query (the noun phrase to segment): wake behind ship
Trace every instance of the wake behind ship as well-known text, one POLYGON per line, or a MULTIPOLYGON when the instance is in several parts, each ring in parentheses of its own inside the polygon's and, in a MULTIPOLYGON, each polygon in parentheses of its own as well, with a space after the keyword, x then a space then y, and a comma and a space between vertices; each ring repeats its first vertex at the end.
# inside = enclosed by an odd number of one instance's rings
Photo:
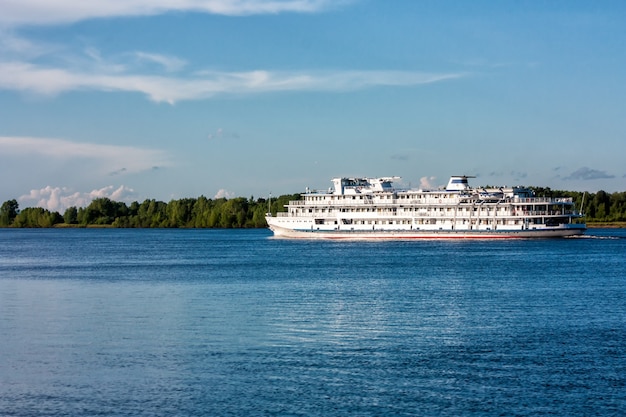
POLYGON ((277 213, 275 217, 267 213, 266 220, 275 237, 315 239, 396 239, 477 238, 487 239, 504 238, 534 238, 565 237, 581 235, 587 230, 581 214, 576 209, 572 198, 554 198, 536 197, 531 189, 523 187, 495 188, 470 188, 467 176, 452 176, 444 190, 408 190, 396 189, 392 183, 400 177, 362 178, 336 178, 332 180, 334 187, 326 191, 308 191, 302 195, 302 200, 291 201, 285 206, 288 211, 277 213))

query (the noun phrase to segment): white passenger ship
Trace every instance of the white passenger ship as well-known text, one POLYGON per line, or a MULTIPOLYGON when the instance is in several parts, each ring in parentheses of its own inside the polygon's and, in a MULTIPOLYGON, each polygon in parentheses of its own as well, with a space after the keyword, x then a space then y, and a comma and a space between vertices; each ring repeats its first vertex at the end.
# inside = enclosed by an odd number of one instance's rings
POLYGON ((433 190, 397 190, 392 183, 400 177, 364 178, 333 178, 334 188, 324 192, 307 190, 299 201, 289 201, 286 212, 279 212, 274 216, 268 212, 266 220, 275 237, 317 239, 423 239, 446 238, 533 238, 564 237, 582 235, 586 229, 581 213, 577 211, 571 198, 550 198, 536 197, 533 191, 525 187, 502 188, 471 188, 468 182, 468 176, 452 176, 445 189, 433 190))

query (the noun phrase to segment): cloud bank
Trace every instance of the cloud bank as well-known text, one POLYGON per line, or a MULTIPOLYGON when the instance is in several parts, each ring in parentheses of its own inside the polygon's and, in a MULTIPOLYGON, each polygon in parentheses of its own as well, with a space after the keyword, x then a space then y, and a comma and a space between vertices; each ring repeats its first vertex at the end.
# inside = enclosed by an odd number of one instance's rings
POLYGON ((74 192, 68 188, 47 186, 38 190, 31 190, 30 193, 19 197, 18 202, 22 205, 30 207, 40 207, 63 214, 66 209, 70 207, 85 207, 89 205, 93 199, 105 197, 115 201, 130 203, 136 198, 136 194, 134 190, 123 185, 116 188, 111 185, 99 189, 95 189, 89 192, 74 192))
POLYGON ((347 0, 93 0, 77 2, 73 0, 58 0, 52 1, 30 0, 0 0, 0 24, 7 26, 65 24, 93 18, 103 18, 137 16, 149 16, 173 12, 194 12, 234 16, 239 16, 259 14, 273 14, 289 12, 302 13, 311 13, 318 12, 347 3, 347 0))
POLYGON ((48 67, 20 61, 0 62, 0 89, 26 92, 51 96, 70 91, 110 91, 142 93, 155 102, 166 102, 172 104, 179 101, 204 99, 223 94, 253 94, 274 92, 313 91, 349 91, 381 86, 412 86, 437 82, 462 77, 461 73, 433 73, 398 71, 349 71, 327 72, 322 71, 302 72, 268 71, 264 70, 237 72, 204 71, 188 77, 92 71, 48 67))
POLYGON ((604 171, 593 169, 587 167, 583 167, 573 172, 568 176, 563 179, 566 180, 585 180, 608 179, 615 178, 615 176, 608 174, 604 171))

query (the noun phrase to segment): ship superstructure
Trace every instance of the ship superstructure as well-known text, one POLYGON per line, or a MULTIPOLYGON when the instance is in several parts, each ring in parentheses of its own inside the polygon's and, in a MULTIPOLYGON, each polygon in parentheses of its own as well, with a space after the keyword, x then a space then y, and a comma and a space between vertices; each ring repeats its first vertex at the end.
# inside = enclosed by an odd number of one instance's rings
POLYGON ((469 176, 452 176, 444 189, 428 190, 396 189, 393 183, 400 177, 358 178, 334 178, 333 187, 327 191, 308 191, 301 195, 301 200, 291 201, 285 206, 288 211, 266 216, 269 227, 277 237, 300 238, 397 239, 436 238, 504 238, 563 237, 581 235, 586 229, 581 213, 577 211, 571 198, 554 198, 536 197, 531 189, 523 187, 473 188, 469 186, 469 176))

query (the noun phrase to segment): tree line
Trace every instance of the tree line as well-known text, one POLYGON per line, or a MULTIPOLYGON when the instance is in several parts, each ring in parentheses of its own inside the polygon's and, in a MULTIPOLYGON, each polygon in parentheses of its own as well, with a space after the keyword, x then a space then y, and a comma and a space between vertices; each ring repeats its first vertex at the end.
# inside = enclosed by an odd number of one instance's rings
MULTIPOLYGON (((16 200, 5 201, 0 208, 0 227, 33 228, 44 228, 64 225, 72 227, 103 226, 123 228, 266 228, 265 214, 270 210, 273 214, 283 210, 288 201, 300 199, 300 194, 291 194, 278 197, 270 200, 238 197, 230 199, 223 198, 211 199, 202 196, 198 198, 187 198, 166 202, 148 199, 140 203, 135 201, 129 205, 106 198, 96 198, 86 207, 69 207, 63 214, 38 207, 31 207, 20 210, 16 200)), ((602 222, 626 222, 626 192, 608 193, 602 190, 595 193, 589 193, 553 190, 541 187, 531 187, 538 197, 571 197, 576 204, 576 208, 585 212, 587 223, 602 222)))
POLYGON ((595 193, 567 191, 553 190, 548 187, 530 187, 535 193, 537 197, 549 197, 554 198, 567 197, 571 197, 575 203, 576 209, 580 211, 581 207, 585 215, 585 219, 587 223, 622 222, 626 222, 626 192, 620 192, 608 193, 602 190, 595 193))
POLYGON ((63 214, 38 207, 31 207, 20 210, 16 200, 5 201, 0 208, 0 227, 33 228, 45 228, 63 225, 76 227, 99 226, 106 226, 122 228, 262 228, 267 227, 265 216, 269 209, 273 214, 284 210, 283 206, 291 200, 296 200, 300 198, 299 194, 281 196, 270 200, 238 197, 230 199, 223 198, 211 199, 202 196, 198 198, 187 198, 166 202, 148 199, 141 203, 133 202, 129 205, 106 198, 96 198, 86 207, 69 207, 63 214))

